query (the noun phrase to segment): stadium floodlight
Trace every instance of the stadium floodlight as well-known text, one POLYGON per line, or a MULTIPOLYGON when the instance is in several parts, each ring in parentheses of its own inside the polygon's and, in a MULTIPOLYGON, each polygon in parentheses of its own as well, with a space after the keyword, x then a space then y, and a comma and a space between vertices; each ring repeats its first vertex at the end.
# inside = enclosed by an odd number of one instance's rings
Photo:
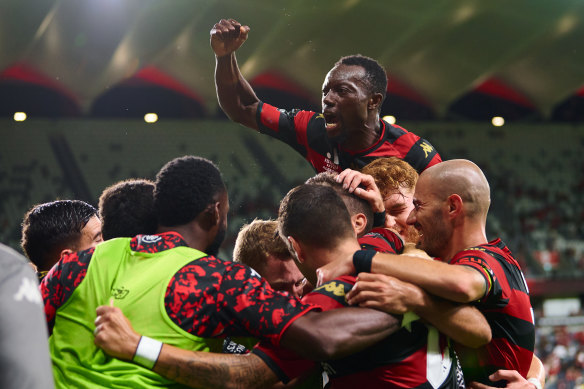
POLYGON ((13 117, 14 121, 21 122, 26 120, 27 118, 27 114, 24 112, 15 112, 13 117))
POLYGON ((493 126, 498 127, 504 126, 505 122, 504 118, 499 116, 494 116, 491 121, 493 126))
POLYGON ((145 113, 144 119, 146 123, 154 123, 158 121, 158 115, 155 113, 147 113, 146 115, 145 113))

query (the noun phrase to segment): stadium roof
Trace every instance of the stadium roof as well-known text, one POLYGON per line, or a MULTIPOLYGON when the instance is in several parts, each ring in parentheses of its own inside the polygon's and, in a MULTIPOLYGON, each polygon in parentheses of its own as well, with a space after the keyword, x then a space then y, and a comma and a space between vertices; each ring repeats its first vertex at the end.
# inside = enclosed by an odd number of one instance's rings
POLYGON ((209 29, 221 18, 234 18, 251 27, 249 39, 237 54, 243 73, 257 88, 299 98, 318 108, 323 78, 334 62, 343 55, 359 53, 376 58, 384 65, 390 78, 388 113, 394 108, 416 118, 472 117, 507 109, 500 102, 509 103, 516 118, 569 118, 570 114, 582 117, 584 93, 584 0, 433 0, 142 0, 0 0, 0 102, 11 109, 20 101, 42 105, 45 100, 57 101, 62 114, 98 114, 137 97, 126 91, 142 87, 142 96, 162 90, 168 93, 150 104, 180 96, 180 103, 195 116, 213 114, 217 109, 213 78, 214 58, 209 45, 209 29), (38 88, 57 94, 58 99, 39 92, 38 88))

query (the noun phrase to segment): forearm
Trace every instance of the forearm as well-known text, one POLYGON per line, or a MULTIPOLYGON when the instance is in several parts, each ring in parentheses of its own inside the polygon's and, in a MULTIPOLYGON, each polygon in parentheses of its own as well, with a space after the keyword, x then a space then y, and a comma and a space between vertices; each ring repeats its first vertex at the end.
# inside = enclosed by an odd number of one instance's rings
POLYGON ((244 355, 207 353, 203 352, 193 352, 164 344, 153 370, 157 373, 173 381, 195 388, 256 388, 269 387, 279 381, 274 372, 264 363, 262 359, 252 353, 244 355))
POLYGON ((473 301, 479 298, 484 294, 485 282, 479 272, 465 266, 451 265, 438 261, 429 261, 425 259, 413 256, 378 253, 373 257, 371 272, 395 277, 403 281, 412 283, 421 287, 430 293, 452 301, 464 303, 473 301))
POLYGON ((223 110, 230 119, 241 124, 254 129, 258 129, 257 124, 255 119, 255 115, 259 101, 251 86, 241 73, 236 60, 235 52, 230 54, 216 58, 215 78, 217 97, 220 105, 223 110))
POLYGON ((539 381, 541 385, 541 389, 545 387, 545 369, 540 359, 534 354, 533 356, 531 365, 526 378, 528 379, 535 379, 539 381))
POLYGON ((414 308, 414 312, 427 321, 444 334, 453 340, 467 347, 476 348, 483 346, 490 342, 492 336, 490 327, 487 321, 477 308, 467 305, 455 303, 439 297, 424 293, 423 304, 414 308))
POLYGON ((310 312, 292 323, 283 335, 281 341, 281 345, 296 352, 304 358, 320 361, 339 358, 352 354, 376 343, 398 330, 400 326, 400 320, 394 316, 377 310, 364 308, 347 307, 324 312, 310 312))

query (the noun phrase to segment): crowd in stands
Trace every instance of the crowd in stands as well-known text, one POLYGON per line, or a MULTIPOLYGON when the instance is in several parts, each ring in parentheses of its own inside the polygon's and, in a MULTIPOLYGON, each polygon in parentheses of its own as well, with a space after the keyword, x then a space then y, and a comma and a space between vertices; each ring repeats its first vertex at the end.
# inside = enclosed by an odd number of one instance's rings
MULTIPOLYGON (((581 388, 584 384, 584 325, 574 326, 561 325, 557 326, 539 326, 536 335, 536 353, 540 358, 544 364, 546 372, 546 388, 553 389, 566 389, 581 388)), ((583 312, 578 313, 582 316, 583 312)))

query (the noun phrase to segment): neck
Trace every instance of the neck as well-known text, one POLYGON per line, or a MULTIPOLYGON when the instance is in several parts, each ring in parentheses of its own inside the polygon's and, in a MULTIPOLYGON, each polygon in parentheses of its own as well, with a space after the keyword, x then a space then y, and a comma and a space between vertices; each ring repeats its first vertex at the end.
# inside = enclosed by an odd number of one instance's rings
POLYGON ((306 264, 310 269, 309 274, 304 274, 313 285, 316 285, 316 270, 319 268, 340 258, 352 257, 355 251, 359 250, 360 246, 356 237, 350 237, 340 242, 335 247, 330 249, 320 248, 311 248, 305 251, 305 260, 306 264))
POLYGON ((478 245, 488 243, 484 224, 477 223, 473 223, 469 226, 469 221, 466 226, 462 226, 454 231, 448 251, 447 255, 443 257, 449 261, 459 252, 478 245))
POLYGON ((378 114, 370 116, 364 124, 361 127, 349 132, 347 139, 340 145, 345 149, 351 151, 360 151, 368 148, 374 145, 378 140, 381 134, 381 122, 378 114))
POLYGON ((159 226, 156 233, 161 233, 173 231, 179 233, 183 238, 189 247, 193 248, 200 251, 204 252, 209 245, 211 244, 205 231, 201 229, 199 225, 191 223, 189 224, 172 227, 163 226, 159 226))

